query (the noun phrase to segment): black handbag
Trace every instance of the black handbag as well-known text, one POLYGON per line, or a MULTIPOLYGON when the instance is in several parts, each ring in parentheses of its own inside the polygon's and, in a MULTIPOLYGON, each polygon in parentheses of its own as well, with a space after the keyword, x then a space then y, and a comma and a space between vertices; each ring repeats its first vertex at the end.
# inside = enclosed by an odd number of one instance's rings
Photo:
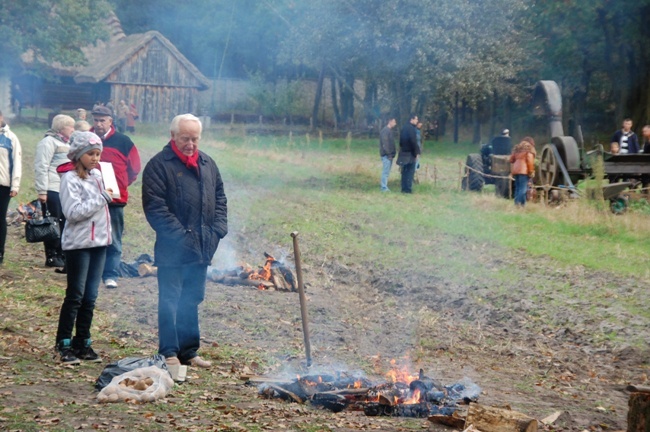
POLYGON ((25 227, 25 238, 28 243, 35 243, 59 239, 60 235, 59 223, 58 219, 50 215, 49 211, 45 210, 43 217, 38 217, 38 215, 31 219, 27 220, 25 227))

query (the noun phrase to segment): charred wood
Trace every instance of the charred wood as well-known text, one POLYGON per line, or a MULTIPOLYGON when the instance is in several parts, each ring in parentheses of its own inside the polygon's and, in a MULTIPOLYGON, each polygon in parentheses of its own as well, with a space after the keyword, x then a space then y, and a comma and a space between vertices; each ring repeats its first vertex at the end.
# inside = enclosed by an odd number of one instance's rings
POLYGON ((330 410, 336 413, 342 411, 348 407, 349 401, 343 396, 337 394, 329 393, 318 393, 313 395, 311 401, 313 405, 322 407, 330 410))
POLYGON ((261 390, 261 394, 269 398, 275 398, 279 397, 285 400, 292 400, 300 404, 304 403, 304 400, 294 393, 286 389, 279 386, 272 384, 268 384, 261 390))

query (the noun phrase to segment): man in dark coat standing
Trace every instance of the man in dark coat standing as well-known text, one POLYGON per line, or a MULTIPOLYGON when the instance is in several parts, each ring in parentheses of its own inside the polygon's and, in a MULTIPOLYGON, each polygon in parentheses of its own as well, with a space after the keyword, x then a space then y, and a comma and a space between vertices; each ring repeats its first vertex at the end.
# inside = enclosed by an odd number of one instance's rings
POLYGON ((197 354, 200 344, 200 334, 198 318, 198 306, 204 300, 207 269, 217 249, 219 242, 227 233, 227 201, 222 180, 216 163, 206 154, 198 150, 202 129, 201 120, 190 114, 175 116, 171 124, 171 141, 147 163, 143 175, 142 200, 146 218, 156 233, 154 254, 159 288, 158 301, 159 353, 165 357, 168 365, 186 364, 192 366, 206 368, 211 367, 211 362, 203 359, 197 354))
POLYGON ((412 193, 412 187, 415 171, 416 162, 420 153, 420 149, 417 142, 417 137, 416 126, 419 120, 417 115, 411 114, 409 122, 402 129, 400 135, 400 151, 398 156, 397 163, 402 168, 401 177, 401 193, 412 193))

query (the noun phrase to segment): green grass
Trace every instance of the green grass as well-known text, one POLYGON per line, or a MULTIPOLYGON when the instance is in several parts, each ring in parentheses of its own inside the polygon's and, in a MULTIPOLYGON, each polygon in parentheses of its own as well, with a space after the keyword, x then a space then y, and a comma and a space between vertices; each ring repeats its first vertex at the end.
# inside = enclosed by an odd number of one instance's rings
MULTIPOLYGON (((422 165, 437 173, 435 187, 431 177, 415 187, 413 196, 399 195, 399 175, 394 168, 389 185, 394 192, 386 194, 379 193, 378 180, 380 167, 376 140, 357 140, 335 139, 319 141, 317 136, 274 136, 270 137, 222 136, 207 130, 201 147, 216 160, 222 172, 229 201, 230 232, 256 233, 267 243, 290 246, 289 232, 299 231, 304 242, 304 260, 314 262, 335 259, 345 263, 366 263, 378 268, 407 268, 415 262, 422 267, 437 269, 444 260, 446 276, 480 280, 484 269, 465 259, 457 238, 485 244, 487 254, 492 247, 517 250, 542 260, 553 260, 559 265, 578 266, 625 275, 649 276, 650 226, 644 204, 635 204, 627 215, 617 216, 596 209, 585 200, 556 209, 547 208, 542 205, 530 205, 523 211, 516 210, 510 201, 494 198, 488 191, 481 194, 467 193, 458 191, 458 163, 477 148, 467 143, 426 142, 422 165)), ((140 206, 141 180, 130 187, 130 203, 126 211, 125 251, 128 258, 134 258, 141 253, 151 253, 155 236, 147 224, 140 206)), ((15 201, 25 202, 34 198, 32 161, 35 146, 43 132, 19 125, 15 130, 22 142, 24 151, 24 178, 21 192, 15 201)), ((167 143, 168 135, 164 129, 146 125, 134 137, 144 163, 167 143)))

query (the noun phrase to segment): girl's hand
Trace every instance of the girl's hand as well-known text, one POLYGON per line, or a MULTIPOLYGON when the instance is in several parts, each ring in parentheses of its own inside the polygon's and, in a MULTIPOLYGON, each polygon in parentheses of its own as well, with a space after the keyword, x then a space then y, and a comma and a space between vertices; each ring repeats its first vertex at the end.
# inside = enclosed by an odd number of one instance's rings
POLYGON ((106 191, 108 194, 112 196, 113 195, 113 191, 112 188, 107 188, 106 191))

